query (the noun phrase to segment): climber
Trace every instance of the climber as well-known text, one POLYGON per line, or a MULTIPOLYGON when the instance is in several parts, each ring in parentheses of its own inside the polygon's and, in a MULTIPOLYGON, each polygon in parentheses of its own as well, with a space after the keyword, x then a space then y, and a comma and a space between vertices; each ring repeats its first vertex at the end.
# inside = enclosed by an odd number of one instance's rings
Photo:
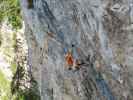
POLYGON ((73 65, 74 61, 72 54, 72 50, 70 49, 67 51, 66 52, 65 56, 66 66, 70 67, 67 69, 71 70, 73 65))
POLYGON ((75 69, 73 70, 78 69, 80 68, 80 65, 82 65, 81 61, 79 59, 79 48, 78 48, 73 44, 72 43, 72 47, 68 48, 70 49, 68 51, 67 48, 64 48, 65 57, 66 65, 70 67, 67 69, 75 69))

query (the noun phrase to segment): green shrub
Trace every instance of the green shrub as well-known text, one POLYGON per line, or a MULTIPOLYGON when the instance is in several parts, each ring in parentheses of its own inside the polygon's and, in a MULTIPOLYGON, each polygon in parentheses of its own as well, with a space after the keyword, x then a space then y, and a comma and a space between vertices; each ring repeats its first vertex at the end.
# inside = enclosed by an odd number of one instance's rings
POLYGON ((32 76, 31 74, 30 78, 30 88, 25 87, 25 89, 22 89, 21 86, 25 86, 25 84, 21 84, 21 79, 22 81, 25 76, 25 71, 23 67, 18 64, 16 71, 16 73, 15 73, 11 83, 11 90, 12 96, 13 94, 16 98, 13 100, 40 100, 40 97, 38 89, 37 83, 32 76))
POLYGON ((20 8, 19 0, 0 0, 0 22, 2 22, 4 18, 7 18, 9 23, 11 24, 14 29, 18 29, 22 27, 22 20, 20 8))
POLYGON ((2 36, 0 32, 0 47, 2 44, 2 36))
POLYGON ((0 70, 0 93, 1 91, 0 96, 0 100, 9 100, 11 95, 10 90, 10 81, 5 77, 4 73, 0 70), (5 95, 2 95, 3 94, 5 95))

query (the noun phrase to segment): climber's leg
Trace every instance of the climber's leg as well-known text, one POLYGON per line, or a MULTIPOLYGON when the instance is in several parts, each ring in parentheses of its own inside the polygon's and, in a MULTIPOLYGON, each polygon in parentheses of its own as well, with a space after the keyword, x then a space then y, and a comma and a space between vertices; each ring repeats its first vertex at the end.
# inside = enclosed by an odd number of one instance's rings
POLYGON ((68 70, 72 70, 72 66, 70 66, 69 65, 68 70))
POLYGON ((76 69, 80 69, 80 61, 78 59, 74 59, 73 69, 75 70, 76 69))

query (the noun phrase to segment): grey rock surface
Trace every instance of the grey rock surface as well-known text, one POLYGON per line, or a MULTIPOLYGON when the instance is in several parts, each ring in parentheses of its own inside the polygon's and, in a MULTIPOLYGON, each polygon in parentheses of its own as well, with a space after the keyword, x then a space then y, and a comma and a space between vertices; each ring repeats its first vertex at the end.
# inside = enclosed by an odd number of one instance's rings
POLYGON ((133 33, 133 0, 21 0, 21 7, 23 12, 23 16, 25 23, 26 28, 25 33, 27 39, 28 47, 28 55, 29 69, 37 81, 39 85, 40 94, 42 100, 133 100, 133 67, 133 33), (65 66, 65 53, 64 49, 68 49, 72 48, 72 43, 77 47, 75 48, 80 48, 80 52, 76 51, 74 55, 79 59, 85 62, 85 64, 81 65, 79 70, 68 70, 65 66), (29 3, 33 7, 28 8, 29 3))

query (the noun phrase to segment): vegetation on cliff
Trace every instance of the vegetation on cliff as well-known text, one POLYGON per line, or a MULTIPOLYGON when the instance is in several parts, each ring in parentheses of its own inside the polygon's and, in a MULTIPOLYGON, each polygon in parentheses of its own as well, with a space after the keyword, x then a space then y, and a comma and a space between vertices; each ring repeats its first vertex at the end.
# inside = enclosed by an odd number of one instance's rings
POLYGON ((22 52, 27 52, 23 49, 23 45, 25 49, 25 42, 21 41, 24 40, 25 40, 23 36, 24 36, 24 29, 23 32, 20 32, 20 28, 22 31, 23 26, 22 23, 22 19, 20 7, 19 0, 0 0, 0 54, 3 56, 0 56, 0 100, 31 100, 29 99, 36 100, 40 100, 40 97, 38 93, 37 92, 37 83, 32 76, 30 72, 30 77, 29 75, 29 71, 28 73, 26 69, 27 65, 25 57, 26 59, 27 54, 22 52), (6 75, 10 73, 8 72, 11 72, 11 75, 6 75), (3 69, 4 67, 5 69, 5 70, 3 69), (4 71, 6 70, 7 72, 4 71))
POLYGON ((21 13, 20 7, 19 0, 0 0, 0 22, 4 21, 2 20, 6 18, 7 20, 8 18, 8 22, 12 25, 13 28, 17 29, 22 27, 22 18, 20 13, 21 13))

